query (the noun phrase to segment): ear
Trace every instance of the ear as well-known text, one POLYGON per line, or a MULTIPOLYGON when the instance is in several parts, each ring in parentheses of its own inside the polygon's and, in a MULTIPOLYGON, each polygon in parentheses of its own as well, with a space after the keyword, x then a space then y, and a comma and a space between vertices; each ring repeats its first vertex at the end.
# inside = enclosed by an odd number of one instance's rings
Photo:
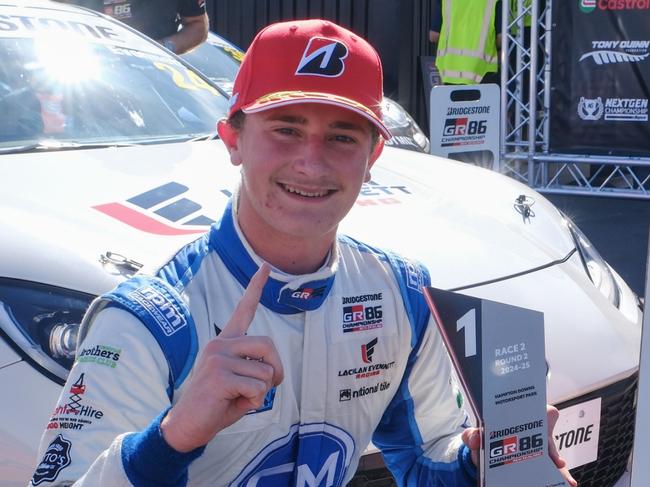
POLYGON ((240 135, 239 131, 232 126, 226 119, 221 119, 217 124, 217 132, 220 138, 224 143, 230 154, 231 163, 236 166, 242 164, 242 158, 240 153, 238 144, 240 135))
POLYGON ((385 141, 383 137, 380 136, 377 141, 370 155, 366 169, 366 173, 365 175, 364 182, 368 182, 371 180, 371 176, 370 171, 375 162, 379 157, 383 151, 385 141))

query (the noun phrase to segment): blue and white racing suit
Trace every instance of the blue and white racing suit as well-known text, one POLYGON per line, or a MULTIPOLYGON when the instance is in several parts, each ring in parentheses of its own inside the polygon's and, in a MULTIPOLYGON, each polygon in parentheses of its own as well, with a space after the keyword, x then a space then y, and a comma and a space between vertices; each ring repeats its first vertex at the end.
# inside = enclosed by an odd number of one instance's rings
POLYGON ((217 434, 204 448, 181 454, 167 446, 158 427, 167 409, 181 397, 196 356, 228 320, 253 274, 262 262, 246 242, 237 225, 234 212, 229 204, 221 220, 204 236, 183 248, 152 277, 135 277, 94 302, 83 322, 77 358, 41 441, 38 465, 31 485, 60 485, 107 486, 228 485, 240 487, 293 486, 343 486, 353 477, 360 457, 371 440, 380 449, 399 486, 474 486, 476 473, 466 448, 459 439, 467 417, 459 407, 452 383, 450 362, 420 289, 430 281, 427 272, 419 265, 340 235, 325 265, 312 275, 294 276, 273 270, 248 334, 271 336, 284 365, 285 380, 267 394, 264 405, 217 434))

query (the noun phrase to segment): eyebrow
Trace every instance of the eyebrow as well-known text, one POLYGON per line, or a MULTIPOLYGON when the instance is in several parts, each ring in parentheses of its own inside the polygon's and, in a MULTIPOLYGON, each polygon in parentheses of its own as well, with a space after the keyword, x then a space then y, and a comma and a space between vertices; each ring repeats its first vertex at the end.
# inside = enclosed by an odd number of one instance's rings
MULTIPOLYGON (((279 115, 274 115, 270 116, 267 120, 272 121, 280 121, 300 125, 306 125, 308 120, 304 117, 292 115, 281 114, 279 115)), ((351 122, 343 121, 334 121, 328 127, 335 129, 340 129, 358 131, 363 131, 363 126, 360 124, 351 122)))
POLYGON ((284 122, 297 124, 302 125, 306 124, 307 122, 306 118, 298 116, 282 114, 277 115, 270 115, 266 120, 273 121, 280 121, 284 122))
POLYGON ((329 125, 332 128, 344 129, 347 130, 364 131, 363 126, 360 124, 350 122, 338 121, 337 121, 329 125))

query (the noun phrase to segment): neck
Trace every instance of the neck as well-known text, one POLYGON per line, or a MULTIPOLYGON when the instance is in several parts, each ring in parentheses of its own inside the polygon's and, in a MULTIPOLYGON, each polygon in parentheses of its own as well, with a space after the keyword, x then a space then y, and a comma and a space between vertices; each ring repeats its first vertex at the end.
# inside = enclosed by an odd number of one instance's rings
POLYGON ((315 272, 323 265, 333 244, 333 238, 326 243, 309 241, 305 239, 289 238, 285 236, 273 235, 266 233, 261 238, 257 236, 254 228, 245 228, 243 224, 240 229, 255 253, 265 261, 283 272, 295 275, 301 275, 315 272))
POLYGON ((236 216, 237 223, 243 235, 255 254, 276 268, 284 272, 295 275, 311 274, 321 268, 334 244, 336 237, 336 228, 326 234, 315 237, 304 237, 288 234, 280 231, 258 218, 255 212, 250 210, 247 204, 239 207, 236 216))

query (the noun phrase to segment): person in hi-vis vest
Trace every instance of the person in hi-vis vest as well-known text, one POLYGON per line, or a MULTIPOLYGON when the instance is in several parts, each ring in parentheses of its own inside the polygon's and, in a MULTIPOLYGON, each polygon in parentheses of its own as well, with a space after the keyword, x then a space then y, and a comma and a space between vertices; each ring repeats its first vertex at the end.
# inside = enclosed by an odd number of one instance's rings
POLYGON ((436 64, 444 84, 470 84, 491 82, 498 83, 498 49, 501 39, 501 0, 434 0, 432 7, 432 21, 429 38, 432 43, 437 43, 436 64))

